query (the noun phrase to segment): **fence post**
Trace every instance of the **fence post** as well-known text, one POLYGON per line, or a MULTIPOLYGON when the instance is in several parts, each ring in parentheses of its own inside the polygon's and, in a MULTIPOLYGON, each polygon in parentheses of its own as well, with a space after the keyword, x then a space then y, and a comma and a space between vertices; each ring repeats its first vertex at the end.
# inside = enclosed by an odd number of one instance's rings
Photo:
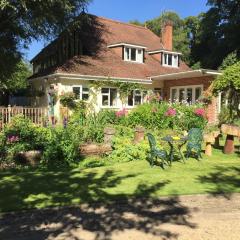
POLYGON ((11 119, 11 105, 8 105, 8 123, 10 123, 11 119))

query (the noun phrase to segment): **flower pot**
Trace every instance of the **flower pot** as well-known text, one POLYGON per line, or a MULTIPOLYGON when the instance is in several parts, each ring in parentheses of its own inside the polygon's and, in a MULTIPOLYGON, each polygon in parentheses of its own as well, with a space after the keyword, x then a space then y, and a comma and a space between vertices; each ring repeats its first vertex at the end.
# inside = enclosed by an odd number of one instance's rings
POLYGON ((35 166, 39 164, 41 160, 42 154, 42 152, 37 150, 30 150, 32 151, 20 152, 16 155, 16 157, 17 161, 22 164, 30 165, 31 166, 35 166))

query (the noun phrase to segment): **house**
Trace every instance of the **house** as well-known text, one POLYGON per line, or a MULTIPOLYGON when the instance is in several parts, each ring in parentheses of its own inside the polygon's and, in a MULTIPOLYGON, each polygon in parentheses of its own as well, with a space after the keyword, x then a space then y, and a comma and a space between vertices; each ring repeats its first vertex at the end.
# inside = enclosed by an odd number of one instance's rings
MULTIPOLYGON (((193 104, 197 101, 204 91, 208 90, 212 81, 219 73, 213 70, 207 70, 203 69, 195 70, 190 69, 181 59, 182 54, 173 50, 173 26, 171 22, 165 22, 161 36, 157 36, 147 28, 91 15, 82 13, 79 17, 82 23, 77 26, 70 26, 68 30, 64 32, 55 40, 46 47, 36 56, 32 59, 33 69, 33 74, 30 78, 29 81, 33 89, 38 92, 43 92, 42 96, 36 97, 32 102, 32 106, 49 106, 48 93, 53 87, 58 95, 68 92, 74 92, 79 99, 89 101, 93 101, 91 85, 93 81, 103 83, 101 89, 95 90, 94 103, 94 107, 96 111, 103 109, 116 109, 125 108, 130 109, 144 102, 147 92, 154 92, 160 94, 164 100, 171 101, 184 101, 193 104), (147 90, 142 90, 136 89, 130 92, 126 100, 122 102, 119 96, 118 89, 108 85, 109 81, 115 81, 137 83, 142 85, 147 90)), ((220 100, 215 97, 208 106, 208 117, 210 122, 216 121, 220 100)), ((60 104, 58 100, 54 105, 54 113, 56 117, 60 117, 60 104)))

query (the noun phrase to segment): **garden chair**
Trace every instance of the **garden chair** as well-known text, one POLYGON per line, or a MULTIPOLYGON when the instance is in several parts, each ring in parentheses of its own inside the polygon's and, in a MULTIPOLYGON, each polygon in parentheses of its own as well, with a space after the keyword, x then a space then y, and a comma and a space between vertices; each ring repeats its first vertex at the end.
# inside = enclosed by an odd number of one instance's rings
POLYGON ((156 143, 155 137, 150 133, 147 133, 147 135, 150 147, 150 153, 149 155, 151 168, 152 166, 153 168, 154 162, 156 162, 158 158, 161 159, 162 163, 161 161, 162 168, 164 168, 164 165, 167 161, 167 152, 165 150, 161 150, 157 148, 156 143))
POLYGON ((201 153, 202 148, 203 134, 202 130, 199 128, 191 128, 188 134, 188 141, 186 147, 186 156, 188 159, 191 155, 195 155, 199 161, 199 158, 202 158, 201 153))

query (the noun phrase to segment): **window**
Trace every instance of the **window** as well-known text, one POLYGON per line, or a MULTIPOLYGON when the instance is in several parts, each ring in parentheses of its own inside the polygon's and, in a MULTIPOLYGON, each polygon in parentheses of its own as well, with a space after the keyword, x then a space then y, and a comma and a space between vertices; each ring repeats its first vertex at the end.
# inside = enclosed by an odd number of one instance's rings
POLYGON ((117 89, 113 88, 102 88, 101 92, 102 98, 102 106, 107 107, 112 107, 117 106, 117 89))
POLYGON ((178 59, 179 61, 179 56, 177 54, 163 53, 163 66, 165 66, 178 67, 179 66, 178 59))
POLYGON ((192 104, 196 103, 198 99, 199 99, 201 95, 203 90, 203 86, 199 85, 200 86, 195 86, 195 85, 193 86, 184 86, 171 88, 170 94, 170 98, 171 102, 179 101, 180 102, 184 103, 192 104))
POLYGON ((89 99, 89 88, 84 86, 74 86, 72 89, 74 94, 75 94, 76 99, 85 100, 85 101, 89 99))
POLYGON ((147 95, 147 91, 134 90, 130 92, 128 96, 128 106, 134 106, 139 105, 143 103, 145 98, 147 95))
POLYGON ((126 61, 130 61, 134 62, 143 63, 143 49, 139 49, 135 48, 125 47, 124 54, 124 60, 126 61))

